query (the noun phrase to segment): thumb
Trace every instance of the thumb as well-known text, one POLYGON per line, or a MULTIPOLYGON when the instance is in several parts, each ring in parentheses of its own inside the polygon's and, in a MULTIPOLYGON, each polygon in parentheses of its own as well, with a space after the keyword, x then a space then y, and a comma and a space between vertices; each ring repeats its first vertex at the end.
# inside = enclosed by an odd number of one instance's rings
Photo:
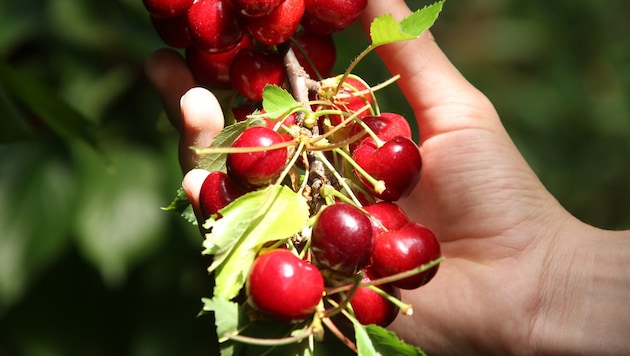
MULTIPOLYGON (((482 118, 485 122, 474 123, 482 125, 491 123, 495 125, 500 121, 492 105, 485 96, 469 83, 444 54, 429 31, 425 31, 418 39, 379 46, 376 51, 392 75, 401 75, 397 83, 414 111, 423 141, 438 134, 464 127, 471 127, 471 118, 482 118)), ((392 1, 369 1, 360 18, 367 34, 373 18, 385 14, 390 14, 399 21, 410 15, 411 11, 402 0, 392 1)))

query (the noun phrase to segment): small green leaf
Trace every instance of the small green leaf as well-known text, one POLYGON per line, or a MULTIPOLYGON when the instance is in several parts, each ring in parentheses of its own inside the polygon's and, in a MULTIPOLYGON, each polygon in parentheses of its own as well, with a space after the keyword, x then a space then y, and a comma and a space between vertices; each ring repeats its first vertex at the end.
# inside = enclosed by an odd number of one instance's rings
MULTIPOLYGON (((390 354, 382 354, 377 351, 373 344, 365 327, 359 323, 353 319, 353 326, 354 324, 357 352, 358 356, 365 356, 388 355, 390 354)), ((397 353, 392 353, 391 355, 397 355, 397 353)))
POLYGON ((187 221, 195 225, 197 224, 196 216, 195 216, 191 205, 185 192, 183 188, 180 187, 177 191, 176 195, 172 202, 167 206, 162 208, 162 210, 167 211, 171 211, 176 213, 180 215, 187 221))
POLYGON ((376 350, 377 354, 384 355, 411 356, 422 356, 426 355, 422 350, 414 346, 408 344, 398 338, 396 334, 382 327, 375 325, 368 325, 364 327, 366 332, 370 339, 373 346, 376 350))
POLYGON ((292 110, 300 105, 289 92, 275 85, 266 85, 263 91, 263 100, 262 104, 265 111, 270 117, 278 117, 292 110))
POLYGON ((247 274, 260 246, 266 242, 284 239, 290 237, 301 230, 308 220, 308 205, 303 197, 285 186, 279 185, 272 185, 263 189, 245 194, 237 199, 220 211, 222 217, 216 220, 210 219, 206 225, 211 231, 203 242, 205 249, 203 253, 215 255, 209 271, 216 271, 215 296, 228 300, 236 296, 243 285, 247 274))
POLYGON ((391 43, 414 39, 418 37, 427 29, 431 27, 436 20, 443 6, 444 0, 442 0, 416 11, 399 22, 398 22, 389 14, 382 15, 374 19, 370 27, 370 34, 373 47, 391 43))
POLYGON ((204 311, 214 311, 216 330, 219 342, 225 341, 225 335, 239 332, 239 307, 237 303, 215 297, 214 299, 204 298, 202 300, 204 305, 203 308, 204 311))

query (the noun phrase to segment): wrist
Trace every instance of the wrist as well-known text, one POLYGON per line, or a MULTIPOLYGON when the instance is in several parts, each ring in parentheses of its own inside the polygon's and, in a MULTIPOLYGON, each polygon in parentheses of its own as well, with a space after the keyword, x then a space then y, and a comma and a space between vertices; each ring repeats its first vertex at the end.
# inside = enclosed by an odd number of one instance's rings
POLYGON ((627 294, 630 289, 630 231, 618 232, 600 230, 573 219, 556 238, 548 254, 548 259, 541 284, 539 304, 531 329, 530 340, 532 349, 538 353, 609 353, 618 354, 630 351, 630 341, 625 334, 630 328, 630 305, 626 302, 627 294))

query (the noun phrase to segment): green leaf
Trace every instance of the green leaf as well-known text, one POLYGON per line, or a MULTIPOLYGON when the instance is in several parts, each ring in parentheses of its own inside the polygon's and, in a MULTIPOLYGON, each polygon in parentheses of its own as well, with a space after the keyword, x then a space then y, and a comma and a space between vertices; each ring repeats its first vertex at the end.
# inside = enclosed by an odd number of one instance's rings
POLYGON ((129 269, 157 249, 166 236, 165 231, 167 221, 159 208, 162 199, 161 189, 165 175, 158 155, 152 152, 140 149, 125 148, 111 151, 112 165, 107 165, 89 150, 79 149, 74 151, 79 160, 77 164, 80 168, 80 183, 76 189, 80 198, 76 205, 75 229, 79 249, 83 256, 98 268, 108 284, 117 285, 123 282, 129 269))
POLYGON ((260 246, 266 242, 285 239, 299 232, 307 222, 309 211, 307 203, 303 197, 285 186, 279 185, 272 185, 263 189, 245 194, 237 199, 220 211, 222 217, 216 220, 210 219, 206 225, 212 232, 207 234, 203 244, 205 248, 203 253, 215 255, 209 271, 216 271, 215 296, 228 300, 236 296, 243 285, 247 274, 260 246))
POLYGON ((412 356, 422 356, 426 355, 422 350, 414 346, 408 344, 398 338, 396 334, 382 327, 375 325, 364 326, 365 330, 371 341, 371 343, 378 354, 383 355, 412 356))
MULTIPOLYGON (((224 127, 221 131, 213 140, 211 147, 230 147, 234 141, 246 128, 254 126, 259 126, 264 124, 264 120, 257 118, 235 123, 231 125, 224 127)), ((204 169, 210 172, 217 171, 226 172, 226 160, 227 154, 212 152, 204 155, 197 166, 197 168, 204 169)))
POLYGON ((204 305, 203 308, 204 311, 214 311, 216 330, 219 342, 225 341, 225 335, 239 332, 239 307, 237 303, 215 297, 213 299, 205 298, 202 299, 204 305))
POLYGON ((0 84, 6 88, 10 94, 31 110, 42 120, 59 136, 64 139, 80 139, 94 148, 98 148, 98 143, 96 139, 96 126, 78 111, 60 98, 54 90, 46 87, 34 79, 0 61, 0 84))
POLYGON ((444 0, 442 0, 416 11, 399 22, 394 19, 392 15, 388 14, 382 15, 374 19, 370 27, 370 34, 373 47, 391 43, 414 39, 418 37, 427 29, 433 25, 442 9, 444 0))
POLYGON ((172 202, 167 206, 162 208, 162 210, 174 212, 182 216, 185 220, 194 225, 197 225, 197 220, 189 200, 183 188, 180 187, 177 191, 176 195, 172 202))
POLYGON ((265 111, 270 117, 278 117, 289 112, 300 105, 289 92, 275 85, 266 85, 263 91, 263 100, 262 104, 265 111))
MULTIPOLYGON (((359 323, 353 319, 353 326, 354 324, 357 352, 358 356, 372 356, 381 355, 386 356, 390 354, 382 354, 378 353, 373 344, 369 336, 365 327, 359 323)), ((391 355, 397 355, 395 352, 391 355)))

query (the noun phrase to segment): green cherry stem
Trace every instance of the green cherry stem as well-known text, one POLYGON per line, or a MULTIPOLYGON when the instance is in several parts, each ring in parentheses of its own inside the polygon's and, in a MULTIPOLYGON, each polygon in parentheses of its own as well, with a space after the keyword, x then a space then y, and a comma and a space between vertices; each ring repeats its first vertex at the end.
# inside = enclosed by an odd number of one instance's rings
POLYGON ((373 177, 368 173, 358 164, 354 161, 350 155, 343 150, 339 148, 335 148, 334 151, 342 156, 347 161, 369 182, 373 185, 374 189, 377 193, 382 193, 386 189, 384 181, 378 180, 373 177))
MULTIPOLYGON (((319 151, 313 151, 313 153, 326 167, 333 175, 337 180, 342 187, 350 196, 353 201, 360 206, 361 205, 358 199, 352 190, 348 185, 346 181, 339 173, 335 168, 328 160, 323 152, 319 151)), ((343 151, 340 148, 339 151, 343 151)))
POLYGON ((282 338, 259 338, 237 334, 227 334, 223 336, 226 338, 235 341, 248 344, 264 346, 271 346, 286 345, 294 343, 309 337, 313 334, 313 329, 311 325, 302 332, 296 335, 291 336, 282 338))
POLYGON ((390 302, 398 307, 404 315, 411 316, 413 313, 413 305, 409 304, 403 302, 399 299, 391 295, 374 285, 368 285, 367 288, 368 288, 385 298, 390 302))

